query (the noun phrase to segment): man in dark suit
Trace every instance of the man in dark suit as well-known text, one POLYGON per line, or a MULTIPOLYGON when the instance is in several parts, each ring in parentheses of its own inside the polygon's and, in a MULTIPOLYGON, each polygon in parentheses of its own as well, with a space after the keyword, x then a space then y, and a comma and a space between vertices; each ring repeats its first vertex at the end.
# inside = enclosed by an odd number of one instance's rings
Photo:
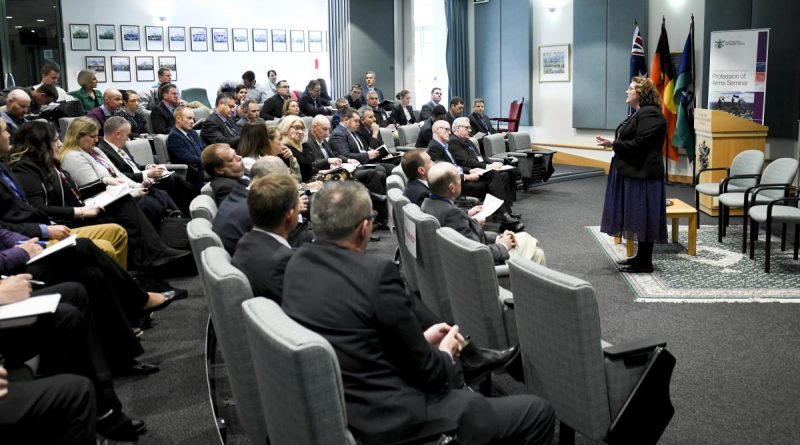
POLYGON ((425 120, 432 116, 434 107, 440 104, 442 97, 442 90, 438 87, 434 87, 431 91, 431 101, 423 105, 420 111, 420 120, 425 120))
POLYGON ((412 203, 421 206, 424 199, 430 195, 430 190, 427 180, 427 171, 432 167, 432 161, 426 150, 421 148, 416 149, 406 152, 402 159, 401 166, 406 176, 408 181, 402 194, 412 203))
POLYGON ((437 105, 432 109, 431 116, 426 119, 423 124, 418 135, 415 145, 418 148, 426 148, 430 143, 433 137, 432 127, 434 122, 445 119, 447 112, 443 105, 437 105))
POLYGON ((207 145, 222 143, 226 144, 235 149, 238 145, 240 136, 241 128, 235 122, 231 120, 233 110, 235 106, 235 100, 230 94, 222 93, 217 96, 215 103, 215 110, 212 114, 208 116, 202 124, 201 135, 203 142, 207 145))
POLYGON ((446 116, 446 119, 451 126, 453 121, 457 118, 462 116, 464 108, 464 101, 461 97, 455 96, 450 100, 449 105, 449 110, 446 116))
POLYGON ((171 130, 167 138, 167 148, 169 156, 172 162, 177 163, 186 164, 188 168, 187 175, 187 179, 195 188, 200 189, 204 183, 204 175, 200 156, 205 144, 195 130, 192 128, 194 124, 194 114, 192 110, 186 107, 179 107, 175 113, 175 125, 171 130))
MULTIPOLYGON (((367 145, 357 136, 356 132, 360 125, 361 118, 358 112, 352 108, 347 108, 342 114, 342 121, 332 132, 329 142, 333 152, 336 156, 342 159, 353 159, 362 164, 373 163, 378 163, 381 156, 379 151, 371 148, 367 145)), ((383 169, 385 176, 389 175, 394 166, 390 164, 380 164, 379 162, 378 167, 383 169)))
POLYGON ((309 82, 305 91, 302 95, 298 103, 301 111, 305 116, 315 116, 319 114, 326 115, 332 115, 333 111, 329 101, 321 97, 322 86, 318 80, 314 79, 309 82))
POLYGON ((505 443, 526 444, 550 444, 554 427, 553 410, 546 401, 531 395, 489 398, 461 387, 457 369, 462 338, 457 327, 442 323, 428 324, 413 310, 417 305, 404 289, 401 276, 390 259, 364 254, 372 228, 374 215, 367 190, 353 181, 327 182, 315 196, 311 211, 317 242, 305 244, 294 253, 286 268, 282 307, 295 321, 327 338, 336 353, 341 367, 349 427, 356 437, 443 417, 453 420, 459 424, 459 438, 469 444, 505 443))
POLYGON ((384 95, 381 89, 376 87, 376 74, 372 71, 367 71, 365 74, 365 86, 361 92, 366 93, 374 92, 378 95, 378 99, 379 103, 384 101, 384 95))
POLYGON ((482 133, 486 135, 495 133, 498 131, 493 128, 489 119, 484 113, 485 105, 483 98, 477 98, 473 100, 472 113, 468 116, 472 134, 482 133))
POLYGON ((358 110, 361 119, 360 124, 356 131, 356 134, 364 145, 372 149, 376 149, 384 145, 380 132, 380 128, 376 121, 375 115, 373 111, 370 107, 366 106, 358 110))
POLYGON ((262 106, 259 116, 266 121, 268 121, 281 118, 284 101, 291 99, 291 93, 290 86, 286 80, 280 80, 277 85, 277 94, 272 95, 266 100, 262 106))
POLYGON ((107 89, 103 94, 104 104, 89 111, 86 116, 92 118, 99 124, 100 129, 97 133, 101 136, 105 135, 103 127, 107 119, 112 116, 121 108, 123 103, 122 99, 122 95, 120 91, 115 89, 107 89))
POLYGON ((365 105, 366 105, 364 98, 362 95, 362 88, 360 84, 355 84, 351 86, 350 93, 345 97, 348 102, 349 106, 352 108, 358 109, 365 105))
POLYGON ((215 202, 219 206, 232 190, 239 184, 248 185, 250 181, 248 177, 244 175, 245 170, 242 158, 229 145, 220 143, 207 146, 201 153, 201 161, 205 171, 211 179, 211 185, 214 195, 215 202))
POLYGON ((387 110, 379 106, 380 102, 377 93, 373 91, 366 94, 367 104, 373 111, 376 117, 376 121, 381 128, 388 128, 392 130, 396 129, 394 122, 391 118, 387 110))
POLYGON ((171 83, 160 85, 158 96, 162 98, 160 102, 152 111, 150 117, 151 123, 154 133, 159 134, 168 134, 175 124, 174 111, 180 102, 177 86, 171 83))

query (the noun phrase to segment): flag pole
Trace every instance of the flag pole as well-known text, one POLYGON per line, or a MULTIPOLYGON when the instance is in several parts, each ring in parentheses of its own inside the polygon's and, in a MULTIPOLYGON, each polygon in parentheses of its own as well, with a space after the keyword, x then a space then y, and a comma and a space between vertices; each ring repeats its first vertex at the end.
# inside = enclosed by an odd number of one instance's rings
MULTIPOLYGON (((695 71, 696 62, 695 59, 694 45, 695 41, 694 32, 694 16, 692 12, 691 17, 690 30, 691 50, 692 72, 692 82, 696 82, 695 71)), ((696 95, 692 95, 692 110, 695 110, 696 106, 696 95)), ((691 165, 695 168, 696 155, 690 161, 691 165)), ((693 115, 689 118, 693 119, 693 115)), ((693 171, 693 176, 695 174, 693 171)), ((695 140, 696 142, 696 135, 695 140)), ((696 168, 691 169, 693 170, 696 168)))
MULTIPOLYGON (((669 150, 671 142, 669 139, 669 134, 668 130, 665 134, 665 144, 663 148, 664 154, 665 176, 665 183, 671 186, 672 182, 669 180, 669 150)), ((662 33, 663 31, 663 27, 665 27, 665 17, 666 16, 662 15, 662 33)), ((664 98, 663 93, 661 99, 663 104, 664 98)), ((671 63, 671 59, 665 62, 667 63, 671 63)), ((662 67, 665 61, 661 61, 662 67)), ((664 75, 662 70, 662 76, 664 75)))

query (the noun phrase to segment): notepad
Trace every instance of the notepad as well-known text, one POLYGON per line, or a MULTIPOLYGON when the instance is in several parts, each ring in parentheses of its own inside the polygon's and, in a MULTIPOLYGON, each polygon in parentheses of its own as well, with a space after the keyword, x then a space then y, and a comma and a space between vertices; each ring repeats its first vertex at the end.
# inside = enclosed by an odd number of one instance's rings
POLYGON ((29 265, 41 259, 53 254, 66 248, 73 247, 76 245, 76 235, 70 235, 62 240, 46 248, 40 253, 34 257, 29 259, 26 263, 29 265))
POLYGON ((126 195, 130 195, 131 191, 130 187, 126 184, 120 184, 116 185, 108 186, 106 190, 92 197, 83 201, 87 205, 95 205, 103 207, 116 201, 126 195))
POLYGON ((6 320, 31 316, 48 313, 54 313, 61 298, 61 294, 50 294, 28 298, 20 302, 8 304, 0 306, 0 320, 6 320))

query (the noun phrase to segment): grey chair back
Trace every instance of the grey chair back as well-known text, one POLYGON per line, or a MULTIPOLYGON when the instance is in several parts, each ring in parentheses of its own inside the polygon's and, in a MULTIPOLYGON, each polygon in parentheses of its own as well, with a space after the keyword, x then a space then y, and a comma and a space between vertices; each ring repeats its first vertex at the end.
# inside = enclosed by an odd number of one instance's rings
POLYGON ((475 137, 474 136, 470 136, 469 139, 472 143, 475 148, 480 149, 480 144, 479 140, 475 137))
POLYGON ((310 132, 311 124, 313 120, 313 117, 311 116, 306 116, 301 118, 305 125, 307 135, 310 132))
POLYGON ((151 116, 151 110, 146 109, 142 111, 145 119, 145 129, 148 134, 150 134, 154 133, 152 125, 151 116))
MULTIPOLYGON (((403 213, 406 217, 405 221, 414 225, 413 231, 415 235, 415 255, 414 262, 417 279, 422 299, 429 309, 440 316, 445 321, 452 322, 453 316, 446 284, 444 280, 438 245, 436 239, 436 232, 440 227, 439 222, 432 216, 425 213, 416 205, 412 203, 403 207, 403 213)), ((411 252, 412 246, 405 244, 410 256, 414 256, 411 252)), ((404 231, 409 231, 410 227, 403 226, 404 231)))
MULTIPOLYGON (((781 158, 771 162, 765 167, 759 184, 791 185, 797 175, 798 165, 798 161, 793 158, 781 158)), ((785 190, 766 190, 758 195, 773 199, 777 199, 785 196, 785 190)))
MULTIPOLYGON (((745 150, 736 155, 732 161, 730 171, 730 176, 741 175, 753 175, 761 173, 764 161, 764 152, 759 150, 745 150)), ((756 185, 756 179, 741 178, 743 179, 733 179, 729 181, 728 191, 743 191, 750 187, 756 185)))
POLYGON ((500 290, 491 253, 486 245, 467 238, 450 227, 442 227, 435 232, 443 271, 443 278, 446 284, 455 323, 465 332, 469 332, 473 340, 484 347, 494 349, 504 349, 509 347, 516 335, 509 338, 503 316, 507 309, 500 298, 500 290))
POLYGON ((201 103, 210 109, 212 105, 209 100, 207 90, 204 88, 187 88, 181 91, 181 98, 189 103, 196 101, 201 103))
POLYGON ((599 315, 594 289, 588 282, 541 266, 529 260, 514 258, 509 261, 511 287, 515 297, 515 311, 527 386, 535 394, 541 395, 552 404, 559 419, 583 435, 595 440, 601 440, 605 437, 611 422, 611 415, 604 368, 599 315))
POLYGON ((512 152, 516 151, 531 150, 531 143, 530 134, 526 132, 512 132, 507 134, 509 151, 512 152))
POLYGON ((168 135, 160 134, 156 134, 154 137, 154 146, 156 157, 159 163, 170 163, 170 159, 167 147, 167 139, 168 135))
POLYGON ((401 178, 403 183, 403 187, 404 189, 408 182, 408 179, 405 173, 402 169, 402 167, 398 165, 393 168, 391 174, 397 176, 401 178))
POLYGON ((395 147, 395 143, 393 135, 392 130, 385 128, 380 128, 379 131, 383 142, 387 148, 391 152, 396 152, 395 147))
POLYGON ((214 196, 214 192, 210 182, 204 184, 201 188, 201 194, 204 195, 211 197, 213 200, 214 196))
POLYGON ((222 241, 219 237, 212 229, 211 221, 204 218, 191 219, 187 225, 187 233, 190 245, 197 268, 198 272, 202 277, 203 270, 202 269, 201 258, 202 252, 209 247, 223 247, 222 241))
POLYGON ((398 142, 400 146, 408 146, 415 145, 418 136, 420 131, 420 126, 416 124, 409 124, 397 128, 398 134, 398 142))
POLYGON ((257 385, 252 358, 246 336, 241 305, 243 301, 253 298, 252 289, 245 275, 231 264, 231 258, 223 248, 209 246, 201 255, 202 278, 204 291, 214 324, 215 330, 228 371, 231 389, 236 402, 236 408, 248 437, 253 444, 264 444, 267 433, 261 402, 256 389, 257 385))
POLYGON ((126 142, 126 147, 130 152, 135 162, 141 165, 146 165, 155 163, 152 148, 148 139, 133 139, 126 142))
POLYGON ((408 250, 405 244, 405 234, 404 230, 405 224, 404 218, 405 216, 403 208, 411 202, 403 194, 401 189, 392 188, 387 191, 387 197, 395 228, 401 260, 401 267, 403 274, 410 289, 415 292, 419 292, 419 286, 416 274, 415 260, 408 250))
POLYGON ((400 189, 401 195, 405 187, 404 181, 400 176, 396 175, 390 175, 386 180, 386 185, 387 191, 393 188, 400 189))
POLYGON ((77 117, 63 117, 58 119, 59 125, 60 137, 61 141, 63 141, 67 132, 67 130, 69 126, 76 118, 77 117))
POLYGON ((271 120, 269 121, 267 121, 266 124, 268 128, 278 128, 280 120, 271 120))
POLYGON ((502 134, 492 134, 487 136, 483 138, 484 148, 485 155, 488 157, 499 155, 506 153, 506 149, 505 140, 502 134))
POLYGON ((204 107, 200 107, 198 108, 192 109, 194 116, 194 121, 197 122, 208 117, 211 113, 213 111, 209 108, 204 107))
POLYGON ((218 208, 213 198, 204 194, 200 194, 194 198, 190 203, 189 209, 191 218, 194 219, 199 218, 203 218, 213 223, 213 221, 217 213, 218 208))
POLYGON ((253 359, 254 369, 248 370, 255 374, 271 445, 341 445, 354 443, 353 436, 348 432, 343 388, 338 362, 334 350, 324 338, 300 325, 286 315, 276 303, 260 296, 243 302, 244 325, 253 359))

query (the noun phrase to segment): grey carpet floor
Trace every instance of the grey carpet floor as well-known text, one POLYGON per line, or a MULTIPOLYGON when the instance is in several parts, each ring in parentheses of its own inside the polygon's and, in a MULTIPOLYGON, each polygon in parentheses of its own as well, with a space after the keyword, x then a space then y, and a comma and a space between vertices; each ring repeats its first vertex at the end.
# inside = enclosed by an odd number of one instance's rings
MULTIPOLYGON (((606 178, 602 176, 538 187, 519 195, 515 210, 521 212, 528 231, 539 239, 547 255, 548 266, 587 280, 596 289, 604 339, 614 344, 649 336, 657 336, 666 340, 677 361, 670 389, 676 412, 660 443, 667 444, 800 444, 800 344, 800 305, 772 303, 667 304, 663 303, 637 303, 617 271, 584 227, 599 224, 606 178)), ((142 359, 161 363, 162 372, 148 377, 117 379, 117 388, 129 414, 147 420, 148 430, 139 444, 215 444, 215 436, 205 382, 204 339, 207 310, 198 278, 172 280, 174 285, 190 289, 190 297, 157 314, 154 328, 145 332, 142 341, 147 352, 142 359)), ((396 243, 387 232, 379 232, 383 240, 371 245, 369 250, 377 255, 392 256, 396 243)), ((495 379, 500 393, 522 393, 525 387, 501 375, 495 379)), ((229 444, 247 443, 234 415, 229 420, 229 444)), ((687 186, 668 187, 668 196, 693 202, 693 191, 687 186)), ((716 224, 716 219, 702 214, 700 224, 716 224)), ((593 443, 578 436, 577 444, 593 443)), ((222 406, 229 413, 233 408, 222 406)))

